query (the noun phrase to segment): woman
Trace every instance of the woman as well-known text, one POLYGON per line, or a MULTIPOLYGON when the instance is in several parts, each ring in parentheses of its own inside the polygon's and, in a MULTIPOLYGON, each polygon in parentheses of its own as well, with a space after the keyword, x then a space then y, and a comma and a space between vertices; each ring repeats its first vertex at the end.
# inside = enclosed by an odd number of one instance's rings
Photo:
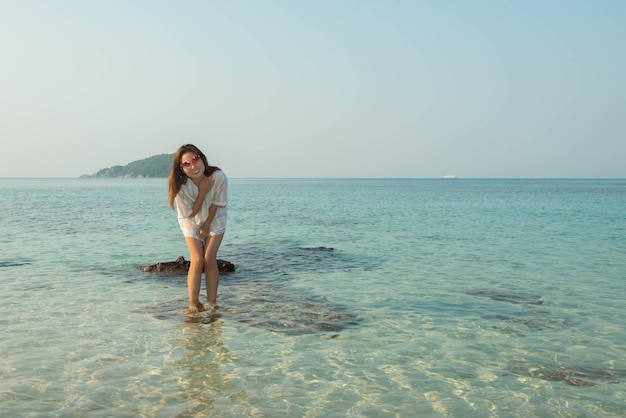
POLYGON ((227 177, 218 167, 209 165, 206 156, 194 145, 188 144, 180 147, 175 153, 169 179, 169 205, 177 210, 179 224, 184 236, 190 255, 190 264, 188 275, 189 306, 186 310, 191 313, 218 308, 216 301, 219 277, 216 257, 226 229, 227 206, 227 177), (201 284, 201 276, 204 269, 208 303, 203 306, 199 300, 201 284))

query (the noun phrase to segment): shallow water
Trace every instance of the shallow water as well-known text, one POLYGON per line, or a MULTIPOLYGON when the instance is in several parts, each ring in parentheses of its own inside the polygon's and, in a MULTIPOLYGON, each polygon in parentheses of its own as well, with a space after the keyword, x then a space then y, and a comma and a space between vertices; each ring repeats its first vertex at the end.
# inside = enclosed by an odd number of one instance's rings
POLYGON ((273 416, 359 416, 574 417, 621 416, 626 407, 626 325, 623 294, 626 271, 626 180, 272 180, 230 179, 229 229, 218 257, 235 262, 238 271, 221 276, 219 314, 188 318, 182 314, 186 295, 185 277, 140 272, 138 266, 188 255, 173 212, 167 207, 165 179, 0 179, 0 294, 0 416, 273 416))

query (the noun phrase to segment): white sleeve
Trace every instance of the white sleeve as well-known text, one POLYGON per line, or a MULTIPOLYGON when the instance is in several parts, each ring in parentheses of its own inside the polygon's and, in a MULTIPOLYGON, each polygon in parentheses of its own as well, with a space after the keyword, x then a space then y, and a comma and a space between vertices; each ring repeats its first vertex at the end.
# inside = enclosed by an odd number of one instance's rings
POLYGON ((193 208, 192 203, 190 205, 189 199, 184 198, 186 197, 184 192, 181 188, 175 199, 176 207, 178 214, 178 218, 188 218, 191 213, 193 208))
POLYGON ((216 171, 215 173, 214 194, 214 198, 212 204, 219 206, 227 206, 227 185, 228 181, 226 175, 221 171, 216 171))

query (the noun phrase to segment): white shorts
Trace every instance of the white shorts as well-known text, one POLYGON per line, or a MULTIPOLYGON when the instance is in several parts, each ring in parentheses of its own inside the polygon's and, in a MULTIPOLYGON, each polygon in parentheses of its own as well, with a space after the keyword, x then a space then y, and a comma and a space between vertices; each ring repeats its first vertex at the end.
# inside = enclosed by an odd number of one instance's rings
MULTIPOLYGON (((216 214, 210 225, 209 232, 209 236, 222 235, 225 233, 226 229, 227 211, 225 206, 223 207, 218 207, 216 214)), ((178 218, 179 224, 182 232, 185 237, 190 237, 202 241, 204 240, 198 236, 198 231, 202 226, 195 223, 193 219, 187 218, 178 218)))

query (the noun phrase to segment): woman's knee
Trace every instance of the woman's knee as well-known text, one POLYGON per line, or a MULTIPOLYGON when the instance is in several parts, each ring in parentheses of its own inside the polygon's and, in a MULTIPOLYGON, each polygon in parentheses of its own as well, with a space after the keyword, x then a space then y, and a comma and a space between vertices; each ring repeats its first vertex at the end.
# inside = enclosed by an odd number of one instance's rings
POLYGON ((203 258, 201 257, 192 257, 190 261, 190 266, 188 267, 192 270, 198 270, 198 269, 202 270, 204 266, 205 263, 203 258))
POLYGON ((215 259, 205 257, 204 261, 204 265, 205 271, 217 270, 217 263, 215 259))

